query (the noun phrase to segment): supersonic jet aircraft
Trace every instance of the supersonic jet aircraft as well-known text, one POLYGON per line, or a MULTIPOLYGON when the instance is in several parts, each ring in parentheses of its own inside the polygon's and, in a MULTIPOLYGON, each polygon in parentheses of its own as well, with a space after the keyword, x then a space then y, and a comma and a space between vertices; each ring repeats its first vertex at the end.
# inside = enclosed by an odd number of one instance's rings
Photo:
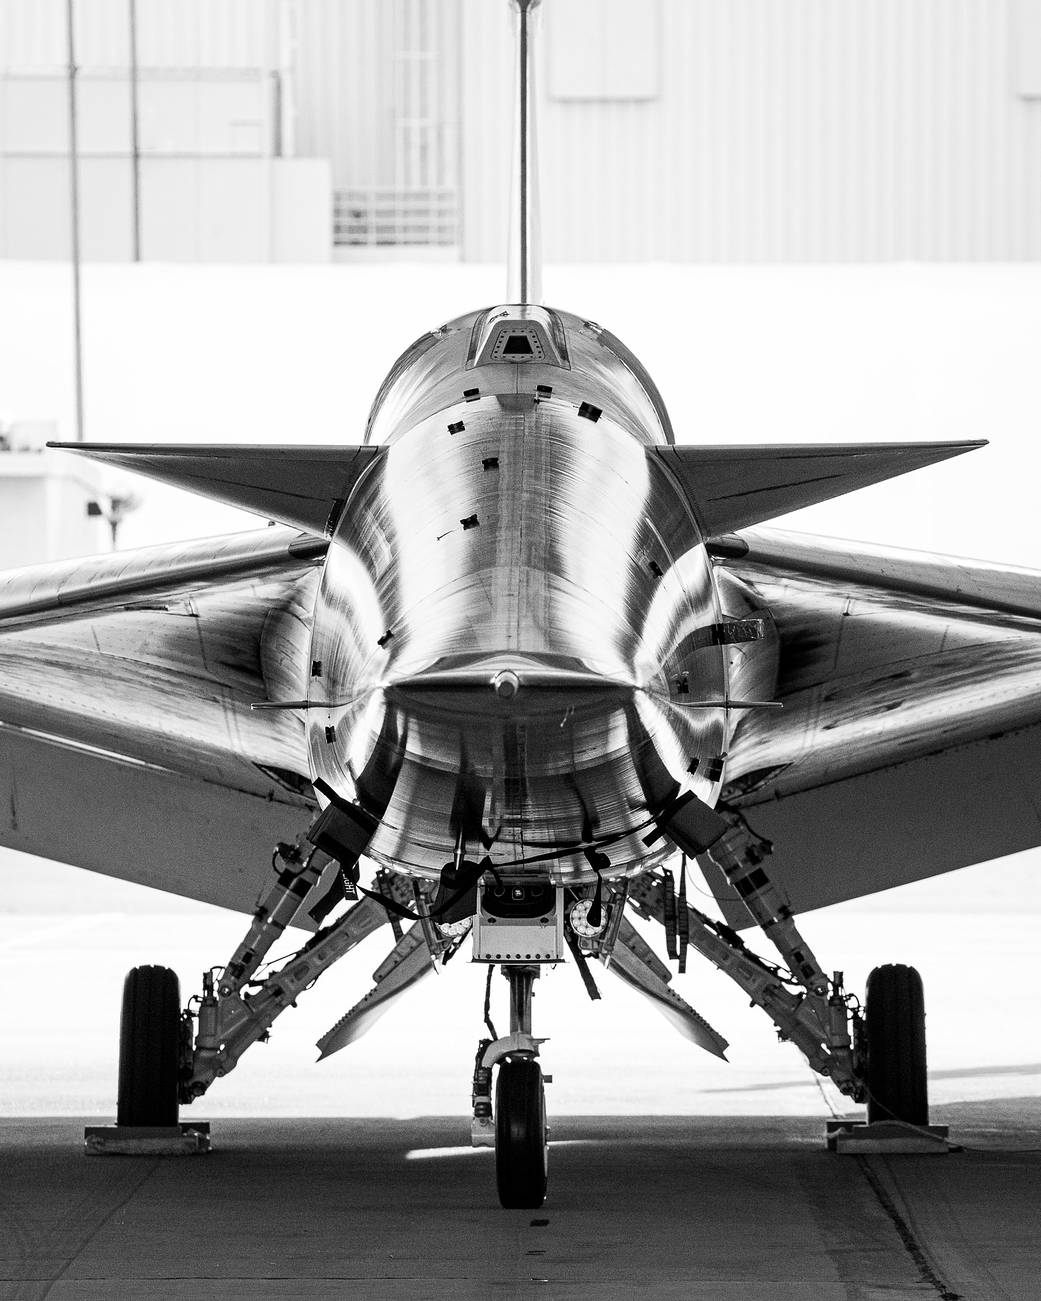
POLYGON ((4 845, 253 914, 233 955, 184 1010, 175 973, 161 966, 136 967, 126 978, 120 1048, 118 1125, 165 1127, 221 1077, 324 970, 385 924, 393 943, 369 994, 319 1041, 323 1057, 354 1041, 393 998, 464 946, 510 982, 510 1033, 481 1042, 473 1084, 473 1141, 495 1147, 499 1197, 505 1206, 538 1207, 546 1192, 546 1113, 530 994, 541 971, 570 957, 593 994, 597 963, 649 995, 688 1038, 721 1057, 726 1041, 669 987, 671 971, 644 941, 626 912, 662 923, 670 958, 695 950, 730 976, 822 1073, 877 1120, 928 1122, 922 984, 911 967, 887 965, 872 972, 863 1013, 798 934, 795 913, 1041 844, 1041 698, 1037 691, 1038 574, 761 529, 763 521, 979 446, 965 443, 804 446, 680 446, 647 371, 610 330, 540 301, 530 39, 537 0, 514 0, 518 89, 509 299, 428 332, 404 353, 377 393, 362 444, 337 447, 70 445, 69 450, 252 510, 282 525, 222 538, 23 569, 0 578, 0 762, 4 845), (726 921, 688 906, 685 861, 697 858, 726 921), (265 954, 290 923, 313 932, 297 955, 260 973, 265 954), (737 931, 760 925, 784 965, 755 957, 737 931))

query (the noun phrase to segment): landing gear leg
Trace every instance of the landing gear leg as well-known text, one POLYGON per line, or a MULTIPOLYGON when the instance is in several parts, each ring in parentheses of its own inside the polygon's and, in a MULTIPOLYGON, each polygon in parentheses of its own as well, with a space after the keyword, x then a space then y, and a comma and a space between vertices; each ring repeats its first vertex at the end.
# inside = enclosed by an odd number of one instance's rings
MULTIPOLYGON (((504 1208, 539 1208, 546 1197, 548 1146, 544 1084, 541 1068, 533 1052, 525 1047, 520 1047, 500 1059, 496 1088, 495 1121, 496 1174, 500 1202, 504 1208)), ((519 965, 503 967, 510 986, 511 1037, 522 1043, 531 1040, 531 1006, 533 983, 539 968, 519 965)))

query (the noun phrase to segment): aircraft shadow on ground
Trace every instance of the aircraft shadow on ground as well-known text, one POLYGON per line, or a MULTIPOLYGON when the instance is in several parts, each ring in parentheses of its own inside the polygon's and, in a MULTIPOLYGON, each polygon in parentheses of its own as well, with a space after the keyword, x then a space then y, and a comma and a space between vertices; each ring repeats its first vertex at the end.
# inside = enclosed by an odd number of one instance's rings
MULTIPOLYGON (((983 1066, 929 1070, 929 1078, 934 1081, 979 1078, 1012 1077, 1041 1075, 1041 1063, 983 1066)), ((700 1090, 702 1094, 715 1094, 778 1091, 816 1087, 815 1078, 779 1081, 770 1081, 737 1086, 717 1087, 700 1090)))

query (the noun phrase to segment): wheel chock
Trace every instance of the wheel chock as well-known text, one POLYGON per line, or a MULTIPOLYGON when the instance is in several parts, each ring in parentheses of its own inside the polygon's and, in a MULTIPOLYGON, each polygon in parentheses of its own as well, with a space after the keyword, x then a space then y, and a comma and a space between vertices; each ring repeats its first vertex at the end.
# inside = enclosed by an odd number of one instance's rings
POLYGON ((919 1126, 897 1121, 886 1121, 870 1123, 845 1120, 833 1120, 826 1123, 826 1144, 828 1150, 836 1153, 857 1155, 878 1154, 948 1154, 952 1149, 948 1141, 949 1127, 945 1125, 931 1125, 919 1126))
POLYGON ((211 1149, 209 1122, 190 1122, 171 1126, 86 1126, 84 1132, 84 1150, 86 1155, 165 1156, 187 1156, 209 1153, 211 1149))

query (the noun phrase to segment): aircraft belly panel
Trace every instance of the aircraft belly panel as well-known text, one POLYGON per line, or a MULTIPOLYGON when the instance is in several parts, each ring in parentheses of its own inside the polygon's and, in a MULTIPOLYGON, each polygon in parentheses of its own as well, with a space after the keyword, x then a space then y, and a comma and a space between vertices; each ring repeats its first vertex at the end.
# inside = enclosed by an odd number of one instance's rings
MULTIPOLYGON (((768 790, 737 802, 752 831, 773 843, 768 865, 770 877, 788 906, 796 913, 852 899, 1041 845, 1041 723, 1019 729, 986 735, 962 745, 950 745, 904 761, 893 761, 808 789, 777 796, 768 790)), ((752 924, 749 913, 710 863, 705 872, 730 924, 741 929, 752 924)))
MULTIPOLYGON (((0 796, 6 814, 0 822, 0 845, 246 913, 254 909, 258 896, 269 883, 271 846, 303 834, 312 818, 310 807, 278 788, 249 794, 149 764, 104 756, 74 745, 0 725, 0 796)), ((27 859, 23 870, 31 877, 34 865, 27 859)))

